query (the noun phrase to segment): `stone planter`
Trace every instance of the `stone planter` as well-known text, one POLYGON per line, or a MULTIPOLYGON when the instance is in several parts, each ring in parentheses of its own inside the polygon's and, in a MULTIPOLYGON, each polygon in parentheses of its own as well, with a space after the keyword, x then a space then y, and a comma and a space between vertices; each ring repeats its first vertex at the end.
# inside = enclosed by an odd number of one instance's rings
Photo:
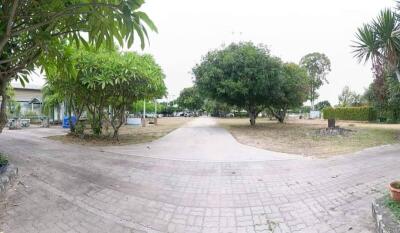
POLYGON ((390 183, 389 187, 391 194, 392 199, 395 201, 400 202, 400 181, 395 181, 391 183, 390 183))
POLYGON ((8 164, 4 164, 6 165, 1 165, 0 168, 0 174, 2 174, 7 170, 8 166, 8 164))
POLYGON ((10 186, 18 176, 18 168, 12 165, 8 164, 8 165, 3 167, 4 171, 0 174, 0 197, 2 197, 10 186))
POLYGON ((391 212, 389 208, 385 206, 385 200, 390 197, 381 197, 381 198, 374 200, 372 204, 372 214, 375 224, 375 232, 378 233, 399 233, 400 231, 400 224, 396 219, 394 215, 391 212))

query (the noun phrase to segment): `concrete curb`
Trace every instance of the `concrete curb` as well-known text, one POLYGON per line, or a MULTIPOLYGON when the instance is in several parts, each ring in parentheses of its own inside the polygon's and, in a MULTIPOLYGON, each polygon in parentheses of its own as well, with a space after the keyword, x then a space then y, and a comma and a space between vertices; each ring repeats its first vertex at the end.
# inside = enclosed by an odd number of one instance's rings
POLYGON ((9 165, 4 173, 0 174, 0 195, 4 195, 7 190, 13 182, 14 182, 18 175, 18 168, 13 165, 9 165))
POLYGON ((378 233, 399 233, 400 231, 400 222, 396 221, 393 215, 390 211, 385 205, 384 203, 385 197, 383 197, 376 200, 372 203, 372 215, 374 219, 375 225, 375 232, 378 233))

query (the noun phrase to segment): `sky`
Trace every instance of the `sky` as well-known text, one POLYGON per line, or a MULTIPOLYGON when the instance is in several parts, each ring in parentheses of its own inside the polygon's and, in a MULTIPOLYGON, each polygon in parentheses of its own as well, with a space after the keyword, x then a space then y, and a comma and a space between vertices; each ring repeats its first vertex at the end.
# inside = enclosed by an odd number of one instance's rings
POLYGON ((262 43, 268 46, 272 54, 280 57, 285 61, 298 63, 303 55, 313 52, 325 53, 331 60, 331 71, 327 77, 330 82, 319 90, 320 96, 319 100, 328 100, 334 104, 338 102, 337 98, 344 86, 348 85, 354 91, 362 93, 372 80, 370 64, 361 64, 353 57, 351 45, 357 28, 375 18, 381 9, 395 7, 395 2, 391 0, 245 0, 147 0, 143 8, 158 26, 159 34, 150 34, 150 46, 144 51, 154 55, 157 61, 162 67, 166 75, 166 83, 171 98, 179 94, 181 89, 192 85, 193 76, 191 70, 209 50, 218 48, 223 44, 241 41, 252 41, 257 44, 262 43))
MULTIPOLYGON (((192 86, 193 77, 191 71, 195 64, 200 62, 202 56, 212 49, 220 48, 222 44, 228 44, 232 42, 251 41, 257 44, 262 43, 268 46, 272 54, 281 58, 286 62, 299 62, 302 56, 312 52, 319 52, 324 53, 330 58, 332 71, 327 76, 329 83, 324 85, 319 91, 320 95, 319 100, 328 100, 334 104, 338 102, 337 98, 344 86, 348 85, 353 90, 361 94, 372 81, 371 64, 361 64, 353 57, 351 46, 353 42, 357 28, 375 18, 381 9, 395 7, 395 0, 246 0, 147 0, 141 10, 145 11, 153 20, 158 28, 159 33, 150 33, 150 44, 143 52, 153 54, 156 60, 162 67, 166 76, 166 83, 170 99, 176 98, 184 87, 192 86)), ((141 50, 136 45, 132 50, 141 50)), ((39 78, 35 78, 37 83, 42 82, 39 78)))

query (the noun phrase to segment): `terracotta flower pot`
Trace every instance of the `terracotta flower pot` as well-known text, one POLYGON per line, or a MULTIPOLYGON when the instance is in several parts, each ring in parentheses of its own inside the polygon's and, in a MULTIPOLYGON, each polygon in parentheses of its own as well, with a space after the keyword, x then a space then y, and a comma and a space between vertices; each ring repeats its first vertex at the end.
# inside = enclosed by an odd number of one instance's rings
POLYGON ((400 181, 395 181, 391 183, 390 184, 389 188, 391 192, 391 196, 394 201, 400 202, 400 181))

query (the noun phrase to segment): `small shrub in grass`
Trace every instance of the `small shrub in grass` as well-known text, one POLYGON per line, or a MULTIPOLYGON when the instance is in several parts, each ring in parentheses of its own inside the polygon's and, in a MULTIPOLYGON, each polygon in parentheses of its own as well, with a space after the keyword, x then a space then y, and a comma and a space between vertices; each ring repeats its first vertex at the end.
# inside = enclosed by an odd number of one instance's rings
POLYGON ((324 119, 331 119, 344 120, 365 121, 376 121, 377 119, 377 114, 376 110, 370 107, 340 107, 336 108, 324 108, 323 113, 324 119))
POLYGON ((385 201, 386 208, 387 206, 391 211, 395 217, 396 219, 400 221, 400 202, 397 202, 393 200, 388 196, 387 197, 385 201))
POLYGON ((0 153, 0 167, 7 165, 8 165, 8 161, 7 157, 0 153))

